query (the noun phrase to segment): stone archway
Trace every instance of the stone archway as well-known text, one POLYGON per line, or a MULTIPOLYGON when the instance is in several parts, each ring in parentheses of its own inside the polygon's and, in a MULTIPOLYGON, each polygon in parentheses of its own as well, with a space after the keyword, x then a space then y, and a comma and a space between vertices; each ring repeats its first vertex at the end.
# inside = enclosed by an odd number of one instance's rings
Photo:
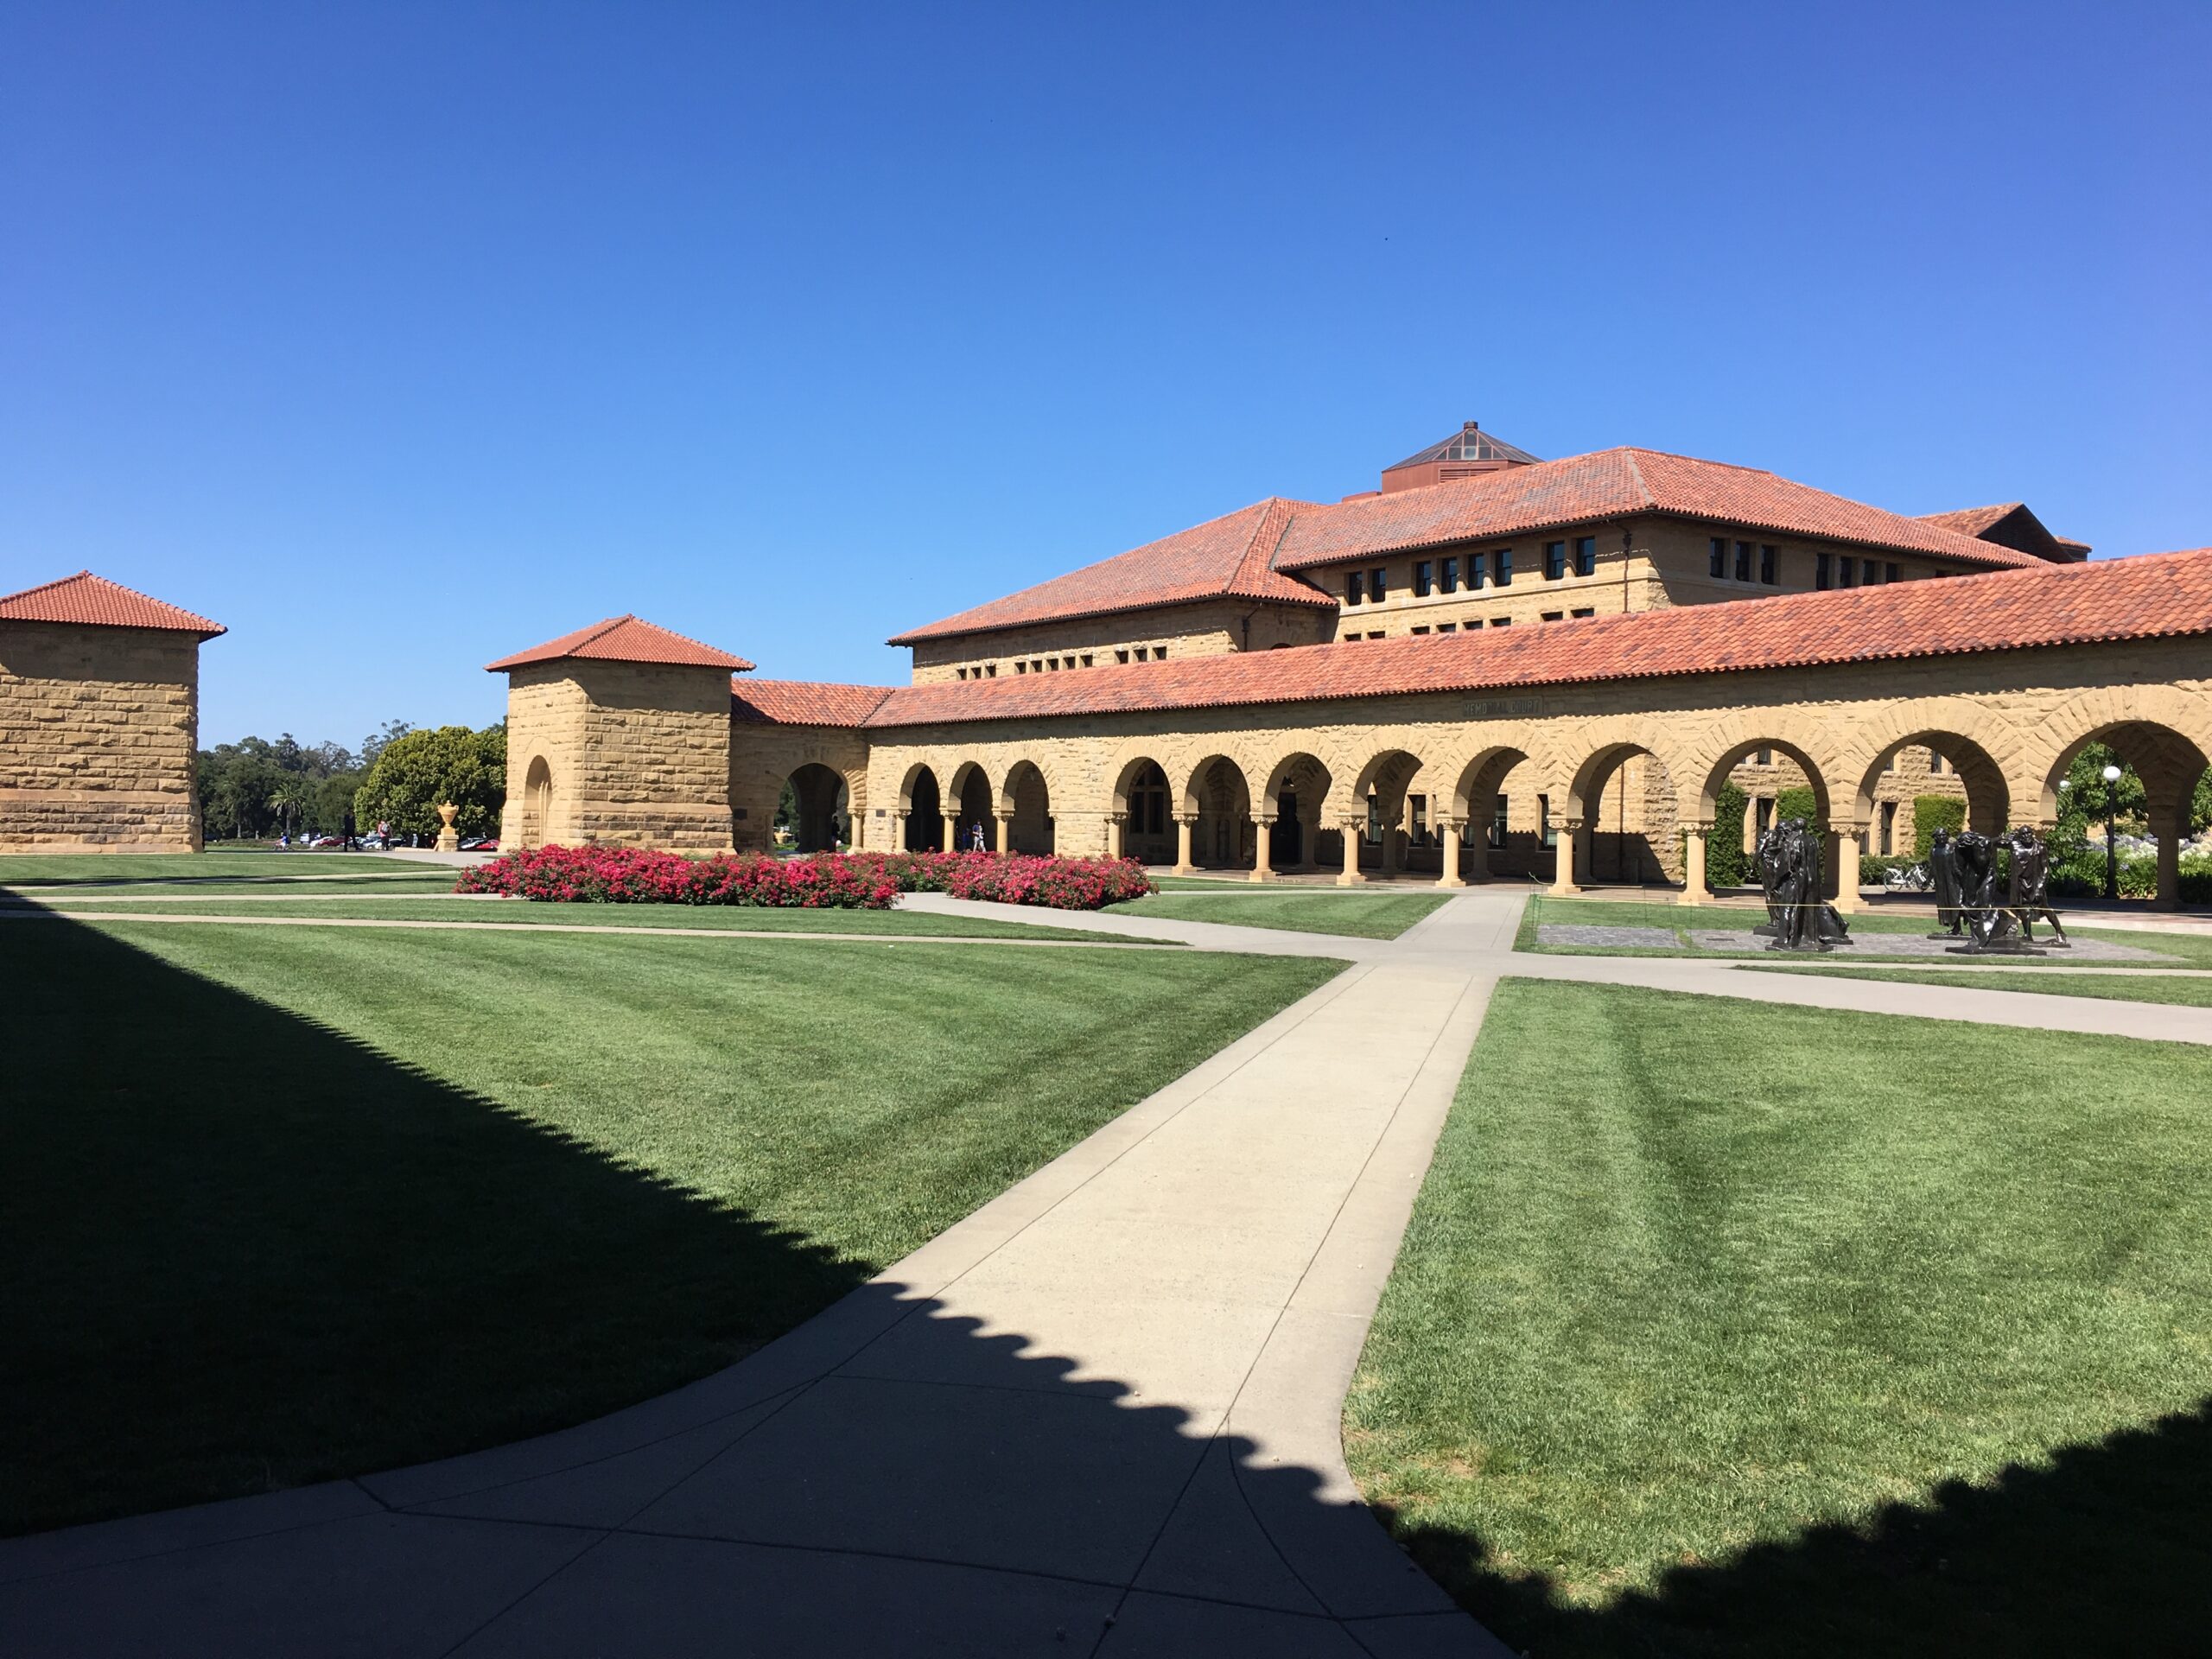
POLYGON ((1188 832, 1191 866, 1197 868, 1247 868, 1252 861, 1254 841, 1252 793, 1243 767, 1228 755, 1215 753, 1199 760, 1191 769, 1181 791, 1177 811, 1179 829, 1188 832))
POLYGON ((1630 739, 1601 744, 1577 768, 1567 792, 1567 810, 1559 825, 1554 887, 1566 892, 1586 885, 1669 885, 1682 880, 1682 860, 1678 842, 1679 804, 1672 769, 1660 753, 1630 739))
POLYGON ((903 832, 899 838, 900 849, 912 852, 931 852, 942 850, 944 830, 942 799, 938 782, 933 771, 925 764, 911 767, 900 790, 899 808, 903 819, 903 832))
POLYGON ((543 754, 532 756, 526 771, 522 795, 522 809, 515 843, 517 848, 528 849, 546 845, 554 817, 555 787, 550 764, 543 754))
POLYGON ((803 854, 836 850, 844 828, 850 821, 849 797, 846 780, 832 769, 816 761, 798 766, 785 780, 786 798, 779 803, 779 817, 785 817, 792 850, 803 854))
POLYGON ((1040 767, 1026 759, 1010 766, 996 806, 1005 830, 1006 851, 1030 855, 1050 855, 1055 851, 1057 839, 1050 786, 1040 767))

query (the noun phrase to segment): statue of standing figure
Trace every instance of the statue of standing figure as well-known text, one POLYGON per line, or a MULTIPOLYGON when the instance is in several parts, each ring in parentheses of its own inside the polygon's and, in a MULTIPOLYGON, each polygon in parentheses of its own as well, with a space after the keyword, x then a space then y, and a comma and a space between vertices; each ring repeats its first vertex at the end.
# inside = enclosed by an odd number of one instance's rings
MULTIPOLYGON (((1847 924, 1823 896, 1821 839, 1803 819, 1790 818, 1776 824, 1774 833, 1779 877, 1773 888, 1770 907, 1776 911, 1778 931, 1769 948, 1826 952, 1838 944, 1849 944, 1847 924)), ((1765 869, 1765 842, 1762 842, 1762 874, 1765 869)))
MULTIPOLYGON (((1990 838, 1974 831, 1963 831, 1954 840, 1953 851, 1960 881, 1960 904, 1967 924, 1967 943, 1953 950, 1960 954, 2037 954, 2031 938, 2022 935, 2020 917, 2012 903, 1999 904, 1997 895, 1997 849, 1990 838)), ((2041 901, 2047 856, 2031 830, 2026 832, 2034 849, 2030 872, 2039 909, 2049 912, 2041 901)), ((2012 842, 2015 862, 2009 899, 2020 893, 2018 842, 2012 842)))
POLYGON ((2012 915, 2018 918, 2024 939, 2034 942, 2034 924, 2038 918, 2047 920, 2055 937, 2052 944, 2071 949, 2056 913, 2048 904, 2049 850, 2041 837, 2030 827, 2015 828, 2009 837, 2012 852, 2008 904, 2012 915))
POLYGON ((1767 923, 1753 929, 1754 935, 1778 940, 1785 931, 1785 913, 1780 891, 1784 877, 1784 821, 1778 819, 1770 823, 1757 841, 1754 855, 1769 918, 1767 923))
POLYGON ((1955 939, 1961 936, 1964 917, 1961 906, 1961 882, 1951 832, 1947 826, 1938 826, 1931 836, 1929 865, 1937 906, 1938 928, 1926 936, 1933 939, 1955 939))

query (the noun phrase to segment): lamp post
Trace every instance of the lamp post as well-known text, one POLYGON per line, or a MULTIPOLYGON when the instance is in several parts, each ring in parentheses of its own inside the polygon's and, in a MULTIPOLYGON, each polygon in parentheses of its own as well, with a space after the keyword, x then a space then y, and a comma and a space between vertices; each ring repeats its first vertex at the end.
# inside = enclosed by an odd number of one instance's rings
POLYGON ((2109 763, 2102 768, 2101 776, 2107 786, 2107 862, 2105 897, 2107 901, 2116 901, 2118 897, 2114 806, 2115 787, 2122 774, 2120 766, 2109 763))

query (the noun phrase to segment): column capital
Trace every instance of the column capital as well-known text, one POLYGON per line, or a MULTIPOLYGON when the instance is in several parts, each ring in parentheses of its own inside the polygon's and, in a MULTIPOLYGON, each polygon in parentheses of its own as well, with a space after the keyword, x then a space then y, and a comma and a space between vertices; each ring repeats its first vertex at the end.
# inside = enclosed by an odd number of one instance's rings
POLYGON ((1697 835, 1701 838, 1710 836, 1715 827, 1714 820, 1707 818, 1682 821, 1679 826, 1686 832, 1697 835))
POLYGON ((1129 815, 1127 811, 1115 810, 1105 815, 1109 822, 1116 824, 1124 824, 1128 822, 1129 815))
POLYGON ((1868 820, 1831 816, 1826 826, 1827 833, 1856 840, 1862 838, 1869 826, 1868 820))
POLYGON ((1458 817, 1446 817, 1436 819, 1436 826, 1441 832, 1460 835, 1465 834, 1471 820, 1458 817))
POLYGON ((1009 822, 1016 816, 1015 810, 1009 809, 994 809, 992 816, 998 821, 1009 822))
POLYGON ((1200 815, 1197 813, 1187 813, 1178 811, 1172 815, 1174 822, 1181 825, 1194 825, 1198 820, 1200 815))
POLYGON ((1249 814, 1249 822, 1261 825, 1271 825, 1276 822, 1277 815, 1271 811, 1266 812, 1254 811, 1249 814))

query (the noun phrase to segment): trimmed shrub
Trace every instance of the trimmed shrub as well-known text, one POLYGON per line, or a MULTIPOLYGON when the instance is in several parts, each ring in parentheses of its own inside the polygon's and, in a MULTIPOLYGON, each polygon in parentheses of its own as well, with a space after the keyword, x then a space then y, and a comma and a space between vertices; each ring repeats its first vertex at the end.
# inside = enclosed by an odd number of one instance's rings
POLYGON ((1926 861, 1932 849, 1932 836, 1938 827, 1945 829, 1954 836, 1963 830, 1966 822, 1966 802, 1948 796, 1923 795, 1914 797, 1913 810, 1916 860, 1926 861))
POLYGON ((655 903, 819 908, 887 909, 901 892, 932 891, 960 897, 1063 909, 1096 909, 1154 891, 1143 868, 1133 861, 1079 860, 989 854, 823 854, 798 858, 720 855, 700 860, 636 847, 548 847, 512 853, 461 872, 455 893, 499 894, 547 902, 655 903))
POLYGON ((1708 888, 1715 892, 1743 885, 1751 880, 1751 858, 1743 849, 1745 823, 1749 801, 1742 790, 1732 782, 1725 782, 1716 792, 1713 826, 1707 838, 1706 866, 1708 888))
POLYGON ((1826 834, 1827 825, 1819 810, 1817 794, 1809 785, 1796 785, 1778 791, 1774 809, 1775 822, 1795 817, 1804 821, 1817 833, 1826 834))

